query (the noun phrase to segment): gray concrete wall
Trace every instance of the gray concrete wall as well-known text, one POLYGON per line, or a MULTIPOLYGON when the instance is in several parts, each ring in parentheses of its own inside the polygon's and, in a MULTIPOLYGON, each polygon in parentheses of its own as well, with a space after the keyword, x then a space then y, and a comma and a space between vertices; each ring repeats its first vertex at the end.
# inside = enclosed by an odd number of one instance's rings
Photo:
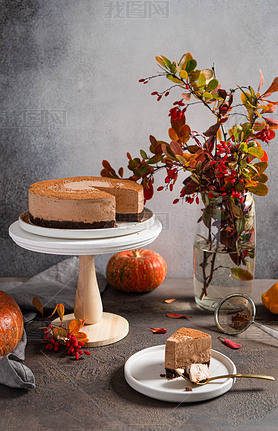
MULTIPOLYGON (((80 175, 99 175, 102 159, 109 159, 116 168, 126 163, 126 150, 135 155, 140 148, 147 148, 149 133, 161 139, 167 139, 168 119, 167 115, 173 98, 157 102, 149 93, 160 88, 167 82, 157 81, 147 85, 140 85, 137 80, 157 71, 155 55, 163 54, 171 58, 178 57, 189 50, 199 62, 199 68, 209 67, 215 62, 217 75, 223 87, 233 87, 235 83, 257 87, 261 67, 267 84, 278 74, 277 22, 278 4, 276 0, 169 0, 169 13, 165 18, 159 8, 168 2, 156 1, 123 2, 95 0, 67 1, 63 0, 33 1, 0 1, 1 43, 1 153, 2 157, 1 276, 30 276, 65 257, 33 253, 17 247, 8 236, 8 227, 27 206, 27 192, 30 184, 38 180, 80 175)), ((173 193, 157 193, 148 205, 166 221, 162 234, 150 247, 163 255, 168 263, 168 277, 192 277, 192 247, 195 223, 199 209, 189 205, 172 205, 173 193)), ((268 170, 270 193, 264 198, 257 198, 257 253, 256 276, 260 278, 278 278, 277 233, 278 150, 276 138, 269 147, 270 165, 268 170)), ((188 120, 197 130, 205 130, 212 120, 202 109, 191 109, 188 120)), ((98 264, 104 269, 108 256, 98 257, 98 264)))

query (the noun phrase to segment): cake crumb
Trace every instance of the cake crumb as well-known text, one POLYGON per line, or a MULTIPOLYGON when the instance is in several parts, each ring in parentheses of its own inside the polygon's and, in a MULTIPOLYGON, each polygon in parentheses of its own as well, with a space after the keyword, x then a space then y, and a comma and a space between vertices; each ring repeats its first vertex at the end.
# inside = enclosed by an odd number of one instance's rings
POLYGON ((166 374, 162 374, 161 372, 160 377, 166 377, 166 374))
POLYGON ((185 390, 188 391, 192 391, 192 387, 190 386, 186 386, 185 390))

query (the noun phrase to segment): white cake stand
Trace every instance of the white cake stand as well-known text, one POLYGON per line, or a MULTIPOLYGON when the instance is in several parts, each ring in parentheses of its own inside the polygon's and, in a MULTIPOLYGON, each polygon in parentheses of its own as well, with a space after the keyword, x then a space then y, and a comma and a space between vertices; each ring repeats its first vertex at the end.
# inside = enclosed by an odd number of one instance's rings
MULTIPOLYGON (((131 249, 144 247, 154 241, 158 236, 162 230, 161 221, 154 219, 152 224, 143 230, 123 235, 120 228, 114 228, 114 233, 118 229, 120 236, 116 236, 104 238, 88 239, 63 239, 43 236, 29 232, 23 229, 19 221, 14 222, 9 229, 9 234, 15 243, 21 247, 31 251, 49 254, 68 255, 79 255, 79 274, 74 309, 74 313, 64 316, 63 326, 67 327, 69 322, 75 318, 82 319, 86 319, 86 323, 81 331, 86 333, 89 340, 87 347, 95 347, 114 343, 124 338, 129 333, 129 325, 127 320, 121 316, 110 313, 103 312, 102 302, 97 282, 95 268, 95 255, 102 254, 114 253, 131 249)), ((53 323, 60 323, 59 319, 55 319, 53 323)))

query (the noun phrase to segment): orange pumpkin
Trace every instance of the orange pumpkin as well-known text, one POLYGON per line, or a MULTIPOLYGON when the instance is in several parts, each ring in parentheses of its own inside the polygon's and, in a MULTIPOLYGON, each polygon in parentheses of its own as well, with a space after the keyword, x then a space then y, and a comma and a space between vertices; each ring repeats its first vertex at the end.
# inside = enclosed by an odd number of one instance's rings
POLYGON ((127 292, 147 292, 152 290, 159 286, 165 279, 167 271, 167 266, 165 260, 157 253, 153 251, 141 249, 135 249, 118 253, 111 257, 107 264, 106 273, 107 279, 110 285, 119 290, 127 292))
POLYGON ((18 344, 22 337, 24 328, 23 317, 20 309, 15 300, 11 296, 4 292, 0 290, 0 356, 6 355, 13 351, 18 344))

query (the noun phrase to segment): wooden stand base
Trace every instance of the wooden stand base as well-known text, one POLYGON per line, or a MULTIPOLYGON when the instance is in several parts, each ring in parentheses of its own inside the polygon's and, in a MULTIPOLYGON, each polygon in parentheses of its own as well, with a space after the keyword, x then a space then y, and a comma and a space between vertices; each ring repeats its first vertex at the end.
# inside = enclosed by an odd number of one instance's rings
MULTIPOLYGON (((127 320, 121 316, 110 313, 104 312, 101 319, 97 323, 93 324, 86 325, 80 330, 86 333, 89 340, 85 347, 95 347, 102 346, 114 343, 121 340, 128 334, 129 330, 129 325, 127 320)), ((63 327, 67 329, 68 325, 71 320, 75 319, 74 313, 64 316, 63 327)), ((60 319, 58 318, 51 322, 55 325, 60 325, 60 319)))

